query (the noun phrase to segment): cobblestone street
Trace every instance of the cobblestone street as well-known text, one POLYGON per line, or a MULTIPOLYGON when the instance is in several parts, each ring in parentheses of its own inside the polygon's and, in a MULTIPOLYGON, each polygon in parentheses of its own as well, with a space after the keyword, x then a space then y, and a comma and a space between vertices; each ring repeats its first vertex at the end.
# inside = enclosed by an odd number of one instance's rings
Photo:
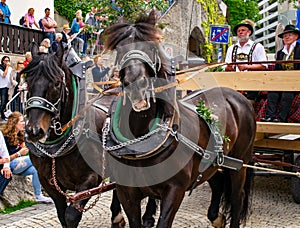
MULTIPOLYGON (((255 177, 254 186, 254 193, 252 199, 251 215, 247 222, 246 228, 281 228, 285 227, 290 228, 294 228, 299 227, 300 217, 300 205, 295 203, 292 198, 290 191, 290 179, 281 177, 255 177)), ((206 215, 207 210, 210 197, 210 190, 208 184, 206 183, 197 188, 190 197, 186 196, 175 218, 173 225, 174 228, 191 227, 196 227, 200 228, 211 227, 206 215)), ((0 227, 40 228, 53 227, 60 227, 55 210, 54 205, 39 204, 7 215, 0 215, 0 227)), ((102 228, 106 228, 110 227, 110 214, 109 207, 111 200, 111 192, 107 192, 102 195, 100 200, 94 208, 85 213, 79 227, 84 228, 88 227, 93 228, 97 227, 102 228)), ((126 227, 129 227, 127 222, 126 227)))

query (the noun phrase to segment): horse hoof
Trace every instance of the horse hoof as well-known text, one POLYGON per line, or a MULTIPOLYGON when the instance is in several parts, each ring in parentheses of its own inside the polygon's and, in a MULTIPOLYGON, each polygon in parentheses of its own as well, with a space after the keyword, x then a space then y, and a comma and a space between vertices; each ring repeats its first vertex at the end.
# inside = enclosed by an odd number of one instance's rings
POLYGON ((225 228, 226 223, 226 219, 224 215, 220 213, 218 213, 218 217, 213 221, 212 222, 212 226, 216 228, 225 228))
POLYGON ((112 226, 110 227, 115 228, 120 228, 125 227, 125 225, 126 223, 124 218, 122 214, 120 212, 114 219, 112 222, 112 226))
POLYGON ((126 221, 125 223, 124 217, 120 222, 116 223, 112 223, 112 224, 111 228, 121 228, 125 227, 126 221))
POLYGON ((152 219, 145 220, 143 223, 142 227, 145 228, 149 228, 154 227, 155 219, 154 218, 150 218, 152 219))

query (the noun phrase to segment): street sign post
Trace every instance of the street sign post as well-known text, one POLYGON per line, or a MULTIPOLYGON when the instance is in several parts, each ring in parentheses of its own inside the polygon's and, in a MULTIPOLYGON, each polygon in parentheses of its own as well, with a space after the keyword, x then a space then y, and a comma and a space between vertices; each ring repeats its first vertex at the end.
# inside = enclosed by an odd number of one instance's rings
POLYGON ((228 25, 210 25, 210 31, 209 40, 211 43, 228 44, 229 40, 230 30, 230 26, 228 25))

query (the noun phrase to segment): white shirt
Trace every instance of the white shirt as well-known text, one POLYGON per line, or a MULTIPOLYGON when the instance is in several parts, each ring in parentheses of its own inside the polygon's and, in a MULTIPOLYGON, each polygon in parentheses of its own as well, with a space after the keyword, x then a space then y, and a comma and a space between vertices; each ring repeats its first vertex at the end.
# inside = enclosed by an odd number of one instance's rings
MULTIPOLYGON (((256 62, 267 61, 266 53, 264 48, 261 43, 257 43, 253 51, 252 56, 252 62, 256 62)), ((247 43, 242 46, 240 45, 239 40, 236 45, 238 46, 236 54, 238 55, 239 54, 243 53, 248 55, 254 42, 255 41, 253 41, 249 39, 247 43)), ((225 62, 227 63, 231 63, 232 61, 232 55, 233 49, 235 45, 231 45, 228 49, 226 55, 225 62)), ((248 59, 244 60, 242 60, 236 59, 236 62, 248 62, 248 59)), ((267 68, 267 64, 261 64, 263 65, 267 68)), ((236 71, 239 71, 238 67, 236 67, 236 71)))
MULTIPOLYGON (((7 149, 3 134, 2 133, 0 130, 0 157, 3 158, 10 158, 9 153, 7 149)), ((4 167, 10 168, 8 167, 10 167, 10 163, 8 162, 9 163, 4 163, 4 167)))
POLYGON ((287 45, 284 45, 284 46, 283 50, 282 50, 285 55, 286 53, 286 59, 284 60, 288 60, 290 55, 294 49, 296 45, 297 41, 295 41, 290 45, 289 52, 287 49, 287 45))
POLYGON ((0 70, 0 88, 10 88, 11 86, 10 80, 11 76, 10 75, 12 71, 12 67, 9 67, 8 70, 7 74, 3 79, 3 75, 4 71, 0 70))

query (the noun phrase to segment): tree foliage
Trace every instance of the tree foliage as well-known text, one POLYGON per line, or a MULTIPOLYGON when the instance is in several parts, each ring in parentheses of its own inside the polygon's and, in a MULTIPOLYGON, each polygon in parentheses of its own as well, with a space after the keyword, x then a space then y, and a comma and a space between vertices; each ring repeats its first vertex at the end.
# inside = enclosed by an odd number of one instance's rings
POLYGON ((151 0, 147 1, 143 0, 100 0, 102 1, 96 0, 75 0, 71 1, 65 0, 55 0, 54 2, 55 8, 61 15, 65 16, 70 22, 75 16, 75 12, 80 9, 81 9, 84 15, 89 12, 92 6, 96 7, 99 10, 105 15, 106 15, 108 19, 108 23, 116 22, 118 18, 122 16, 127 20, 131 21, 135 20, 137 16, 152 9, 157 9, 158 11, 162 11, 168 7, 166 0, 151 0))
POLYGON ((258 0, 223 0, 223 2, 227 5, 228 9, 228 22, 232 29, 233 28, 243 20, 245 19, 249 19, 255 22, 256 22, 262 18, 262 17, 259 13, 258 4, 258 0))

